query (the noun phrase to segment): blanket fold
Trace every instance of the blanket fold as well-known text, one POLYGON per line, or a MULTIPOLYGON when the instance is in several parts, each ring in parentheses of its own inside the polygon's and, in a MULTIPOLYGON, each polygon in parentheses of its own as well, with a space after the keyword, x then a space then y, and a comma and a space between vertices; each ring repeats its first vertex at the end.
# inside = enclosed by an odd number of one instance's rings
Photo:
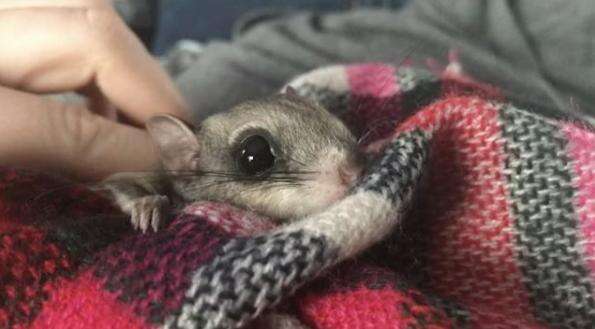
POLYGON ((505 101, 498 90, 463 75, 457 62, 434 74, 404 66, 372 63, 322 68, 299 77, 289 83, 299 94, 317 101, 342 118, 360 137, 362 148, 375 160, 357 186, 344 198, 322 212, 285 225, 224 203, 200 202, 190 205, 167 227, 153 235, 132 232, 125 217, 101 197, 81 187, 44 175, 4 167, 0 171, 0 328, 24 328, 329 328, 591 328, 595 326, 595 130, 582 123, 556 121, 531 114, 505 101))

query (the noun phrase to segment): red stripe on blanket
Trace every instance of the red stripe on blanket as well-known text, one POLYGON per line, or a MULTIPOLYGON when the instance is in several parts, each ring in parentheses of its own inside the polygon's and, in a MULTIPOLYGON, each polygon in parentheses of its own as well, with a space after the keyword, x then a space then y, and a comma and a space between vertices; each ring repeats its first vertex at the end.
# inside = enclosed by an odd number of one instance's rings
POLYGON ((347 263, 332 271, 303 291, 296 300, 302 321, 317 329, 360 329, 429 328, 436 329, 456 327, 454 321, 450 319, 442 309, 430 303, 429 298, 413 288, 405 286, 404 281, 388 269, 369 264, 364 261, 355 261, 347 263))
POLYGON ((451 299, 465 306, 483 309, 492 312, 471 313, 472 327, 483 328, 497 325, 493 321, 499 317, 523 319, 527 326, 537 326, 522 279, 522 275, 515 259, 513 227, 507 198, 508 194, 505 177, 503 173, 505 157, 497 110, 488 101, 472 97, 453 97, 430 105, 399 127, 398 132, 421 128, 433 132, 433 143, 428 164, 426 180, 420 193, 420 203, 414 206, 413 226, 419 230, 420 241, 416 241, 417 251, 412 251, 413 255, 421 256, 424 262, 420 269, 429 277, 421 283, 425 289, 435 292, 441 297, 451 299))
POLYGON ((577 213, 579 217, 579 226, 582 237, 582 246, 585 262, 590 271, 592 282, 595 283, 595 279, 594 275, 595 271, 595 134, 571 124, 567 124, 562 127, 568 141, 568 154, 573 161, 573 168, 575 176, 573 183, 576 192, 574 204, 577 213))
POLYGON ((79 218, 90 215, 113 214, 117 212, 110 202, 102 196, 87 189, 83 184, 79 184, 57 177, 37 172, 0 166, 0 221, 10 221, 16 224, 37 224, 41 222, 47 223, 62 218, 79 218))
POLYGON ((146 324, 139 318, 135 316, 132 307, 117 300, 117 294, 103 290, 103 283, 92 275, 91 271, 86 271, 73 281, 62 280, 55 284, 49 290, 48 300, 43 305, 42 310, 30 327, 32 329, 76 329, 83 328, 108 329, 117 328, 128 329, 153 328, 153 326, 146 324))
MULTIPOLYGON (((433 307, 425 305, 421 306, 416 304, 411 297, 401 292, 390 289, 372 290, 362 287, 346 293, 339 292, 327 295, 324 299, 316 303, 312 303, 311 308, 306 309, 305 317, 311 326, 320 329, 357 329, 372 328, 379 329, 412 328, 420 324, 419 317, 427 317, 435 321, 437 320, 433 314, 438 313, 433 307)), ((422 328, 454 328, 445 315, 442 313, 442 323, 436 323, 422 328)))
POLYGON ((0 236, 0 329, 20 324, 24 325, 38 313, 42 301, 45 297, 47 283, 71 272, 73 265, 66 253, 54 244, 45 240, 45 234, 35 228, 23 226, 15 230, 2 232, 0 236))

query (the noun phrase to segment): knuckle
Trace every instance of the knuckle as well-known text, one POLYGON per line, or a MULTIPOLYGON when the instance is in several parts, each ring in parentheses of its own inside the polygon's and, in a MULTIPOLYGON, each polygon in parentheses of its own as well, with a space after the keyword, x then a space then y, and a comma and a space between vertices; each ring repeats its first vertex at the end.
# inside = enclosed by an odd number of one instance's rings
POLYGON ((87 31, 93 41, 102 49, 110 49, 118 46, 115 39, 124 34, 126 30, 125 25, 114 11, 114 10, 106 6, 91 6, 82 10, 83 20, 85 23, 87 31))
POLYGON ((81 10, 83 14, 88 27, 92 30, 102 32, 111 29, 115 23, 117 23, 116 16, 113 11, 105 7, 101 6, 90 6, 81 10))
POLYGON ((74 157, 86 159, 96 150, 97 144, 101 134, 101 126, 97 116, 87 111, 83 108, 74 107, 69 107, 63 111, 63 126, 66 142, 71 144, 69 148, 74 157))
POLYGON ((59 104, 54 108, 48 112, 46 124, 49 131, 47 144, 51 146, 54 151, 55 158, 63 161, 65 166, 74 172, 84 172, 85 166, 92 165, 99 159, 101 154, 105 147, 101 142, 102 137, 107 134, 106 127, 102 122, 100 117, 91 113, 82 105, 73 105, 59 104))

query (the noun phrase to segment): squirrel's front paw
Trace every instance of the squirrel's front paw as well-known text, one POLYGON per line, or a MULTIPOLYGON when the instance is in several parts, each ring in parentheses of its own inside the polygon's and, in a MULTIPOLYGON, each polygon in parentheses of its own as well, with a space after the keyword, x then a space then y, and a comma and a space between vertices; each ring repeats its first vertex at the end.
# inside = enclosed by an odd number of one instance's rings
POLYGON ((131 202, 130 207, 131 222, 135 230, 140 228, 140 230, 145 234, 150 225, 156 233, 159 228, 164 223, 170 203, 168 198, 166 196, 156 195, 150 195, 152 196, 147 196, 136 199, 131 202))

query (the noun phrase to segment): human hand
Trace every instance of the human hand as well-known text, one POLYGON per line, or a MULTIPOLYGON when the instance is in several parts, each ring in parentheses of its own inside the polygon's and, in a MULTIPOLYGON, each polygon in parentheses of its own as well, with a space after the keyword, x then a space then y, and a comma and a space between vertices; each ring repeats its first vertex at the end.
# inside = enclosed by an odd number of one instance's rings
POLYGON ((0 165, 21 166, 60 173, 80 179, 100 179, 114 172, 148 170, 157 164, 157 156, 149 136, 143 129, 109 120, 105 116, 113 106, 130 122, 139 126, 156 113, 169 113, 182 118, 188 117, 183 100, 166 74, 105 0, 1 0, 0 5, 0 108, 0 165), (77 91, 88 97, 88 104, 67 104, 48 99, 38 94, 77 91))

